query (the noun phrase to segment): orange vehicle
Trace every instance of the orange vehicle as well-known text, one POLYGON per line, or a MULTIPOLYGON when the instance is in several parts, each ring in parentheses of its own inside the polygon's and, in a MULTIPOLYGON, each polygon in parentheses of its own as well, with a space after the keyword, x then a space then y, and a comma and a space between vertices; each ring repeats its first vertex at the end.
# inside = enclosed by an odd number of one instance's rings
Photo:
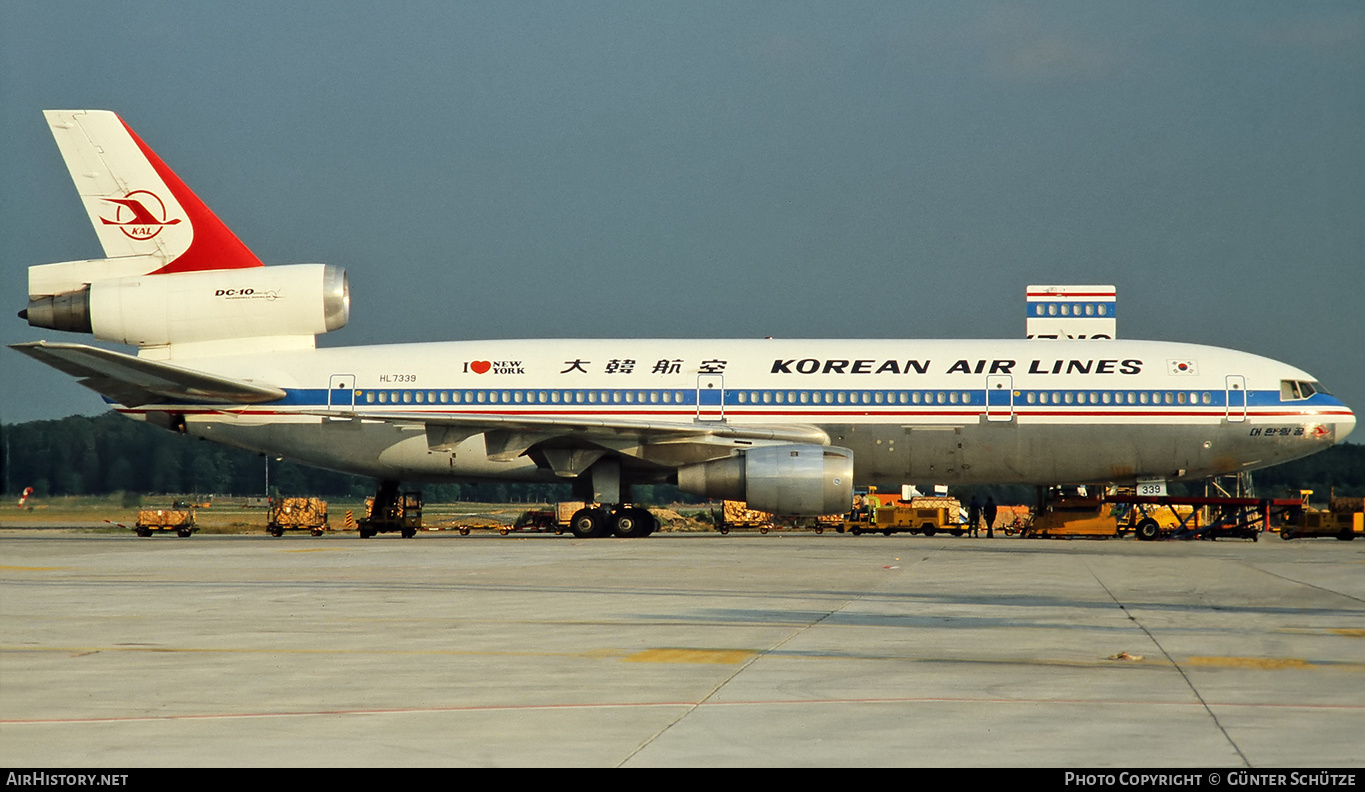
POLYGON ((1070 496, 1056 499, 1045 505, 1023 529, 1024 538, 1069 537, 1110 538, 1119 536, 1119 522, 1112 504, 1093 497, 1070 496))

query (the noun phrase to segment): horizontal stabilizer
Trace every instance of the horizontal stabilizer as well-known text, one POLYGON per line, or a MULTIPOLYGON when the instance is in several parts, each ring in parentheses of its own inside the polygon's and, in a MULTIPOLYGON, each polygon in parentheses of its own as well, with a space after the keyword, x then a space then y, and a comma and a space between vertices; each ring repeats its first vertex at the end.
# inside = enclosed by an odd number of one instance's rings
POLYGON ((285 397, 285 392, 277 388, 218 376, 170 364, 148 360, 109 350, 75 343, 51 343, 41 341, 11 345, 16 350, 79 379, 81 384, 128 407, 174 400, 252 404, 274 401, 285 397))

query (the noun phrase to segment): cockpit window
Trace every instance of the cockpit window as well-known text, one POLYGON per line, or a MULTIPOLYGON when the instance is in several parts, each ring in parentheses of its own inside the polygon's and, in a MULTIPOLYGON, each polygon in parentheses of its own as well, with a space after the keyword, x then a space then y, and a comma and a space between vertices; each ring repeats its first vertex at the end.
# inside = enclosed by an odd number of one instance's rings
POLYGON ((1317 393, 1327 393, 1320 384, 1315 382, 1282 380, 1280 388, 1281 396, 1281 401, 1291 401, 1307 399, 1317 393))

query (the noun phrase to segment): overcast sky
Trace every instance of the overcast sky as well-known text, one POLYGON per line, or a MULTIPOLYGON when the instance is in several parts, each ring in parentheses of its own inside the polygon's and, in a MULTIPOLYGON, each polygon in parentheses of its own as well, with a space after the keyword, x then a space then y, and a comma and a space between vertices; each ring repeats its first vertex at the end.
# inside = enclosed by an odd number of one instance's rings
MULTIPOLYGON (((13 314, 25 306, 26 266, 103 255, 40 111, 91 107, 117 111, 267 264, 326 261, 347 268, 353 292, 352 325, 319 340, 324 345, 498 337, 1022 337, 1026 284, 1116 284, 1122 337, 1190 341, 1246 350, 1304 367, 1357 411, 1365 410, 1365 2, 1339 2, 790 2, 59 2, 0 1, 0 342, 89 338, 30 328, 13 314)), ((33 360, 0 348, 0 420, 11 422, 103 411, 100 397, 33 360)))

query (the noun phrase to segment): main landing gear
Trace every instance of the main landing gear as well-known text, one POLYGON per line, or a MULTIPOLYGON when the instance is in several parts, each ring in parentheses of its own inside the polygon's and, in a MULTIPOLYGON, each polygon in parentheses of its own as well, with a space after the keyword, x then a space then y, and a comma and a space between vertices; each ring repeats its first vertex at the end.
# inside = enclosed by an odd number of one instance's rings
POLYGON ((601 505, 586 507, 575 512, 570 521, 570 530, 574 536, 581 538, 593 538, 611 535, 624 538, 631 538, 648 536, 659 528, 659 521, 646 509, 626 504, 620 504, 612 507, 601 505))

